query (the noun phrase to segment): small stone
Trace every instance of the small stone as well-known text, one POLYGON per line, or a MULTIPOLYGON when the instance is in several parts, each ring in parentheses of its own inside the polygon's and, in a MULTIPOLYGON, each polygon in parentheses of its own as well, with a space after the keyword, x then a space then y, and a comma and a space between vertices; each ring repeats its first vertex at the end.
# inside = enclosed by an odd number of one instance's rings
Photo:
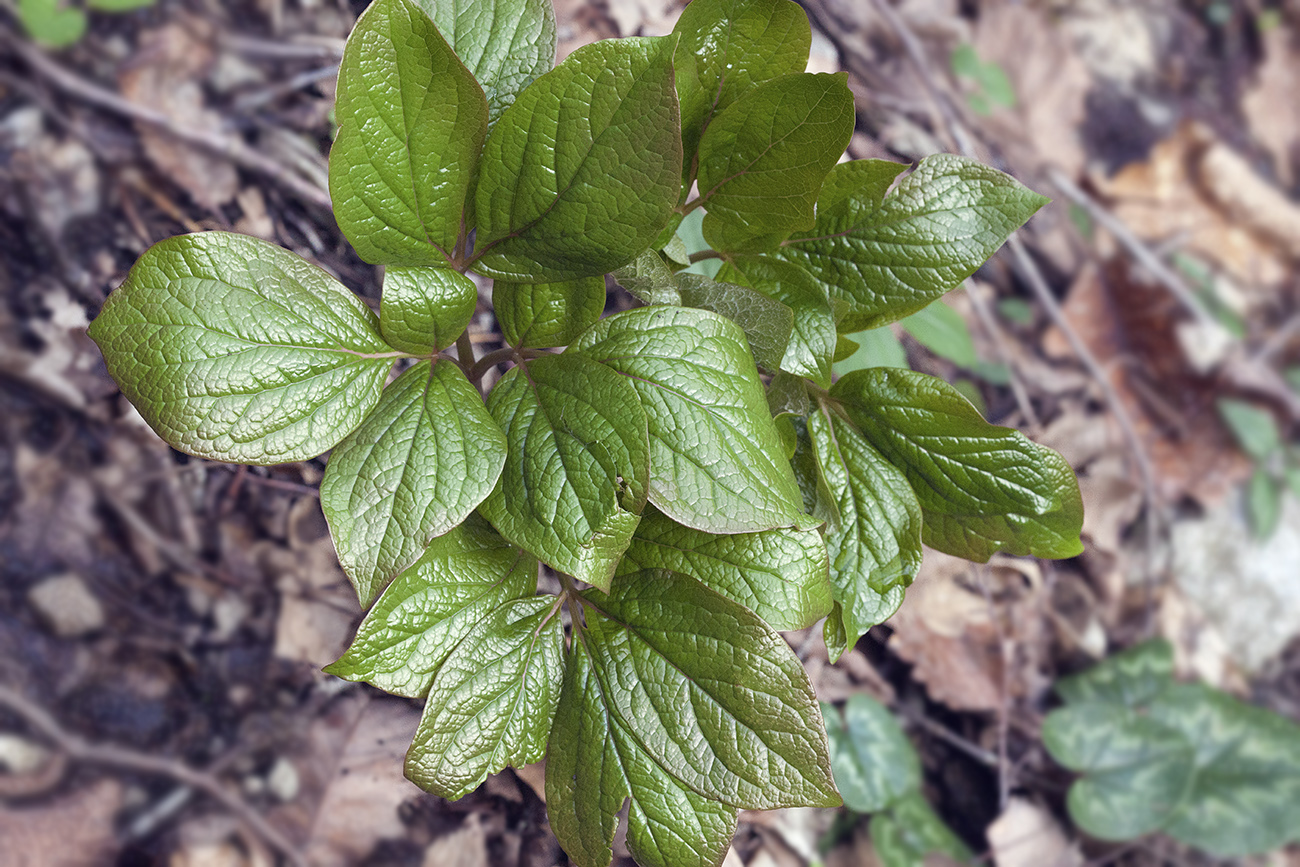
POLYGON ((0 768, 4 768, 8 773, 17 776, 35 773, 49 760, 50 752, 46 748, 25 738, 9 733, 0 733, 0 768))
POLYGON ((294 764, 284 757, 278 757, 266 776, 266 787, 268 792, 282 802, 288 802, 294 799, 298 793, 300 786, 299 776, 294 764))
POLYGON ((28 591, 28 601, 49 630, 61 638, 77 638, 97 631, 105 625, 105 617, 102 605, 80 577, 70 572, 44 579, 28 591))

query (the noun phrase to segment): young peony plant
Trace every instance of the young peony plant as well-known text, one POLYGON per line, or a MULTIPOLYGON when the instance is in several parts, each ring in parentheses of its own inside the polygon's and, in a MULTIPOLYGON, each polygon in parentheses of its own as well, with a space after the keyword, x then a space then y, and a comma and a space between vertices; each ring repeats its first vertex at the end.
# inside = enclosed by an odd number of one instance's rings
POLYGON ((405 766, 412 781, 444 798, 461 798, 498 770, 546 759, 547 808, 554 831, 575 865, 608 865, 618 814, 626 806, 627 846, 643 867, 719 864, 743 809, 838 805, 819 705, 802 667, 778 632, 824 621, 825 642, 835 658, 896 609, 921 563, 922 544, 983 562, 995 551, 1063 558, 1080 553, 1081 497, 1068 464, 1013 430, 990 425, 947 383, 903 369, 860 370, 833 382, 831 364, 853 346, 842 334, 887 324, 920 309, 965 279, 1046 201, 1000 172, 952 155, 930 156, 914 168, 878 160, 840 162, 854 127, 854 101, 843 74, 806 74, 810 23, 790 0, 694 0, 669 37, 608 40, 580 48, 554 68, 556 21, 548 0, 375 0, 359 18, 341 60, 330 184, 337 222, 362 259, 385 268, 379 316, 324 271, 267 242, 216 231, 165 239, 144 254, 89 329, 122 391, 164 440, 191 456, 267 465, 331 453, 320 496, 340 560, 368 612, 349 651, 326 670, 427 704, 405 766), (493 279, 492 304, 507 346, 477 359, 465 330, 478 302, 468 271, 493 279), (689 257, 675 230, 697 208, 711 251, 689 257), (602 317, 610 275, 645 305, 602 317), (723 260, 716 280, 682 271, 702 255, 723 260), (539 562, 560 576, 560 594, 539 593, 539 562), (480 380, 500 364, 509 368, 483 398, 480 380))

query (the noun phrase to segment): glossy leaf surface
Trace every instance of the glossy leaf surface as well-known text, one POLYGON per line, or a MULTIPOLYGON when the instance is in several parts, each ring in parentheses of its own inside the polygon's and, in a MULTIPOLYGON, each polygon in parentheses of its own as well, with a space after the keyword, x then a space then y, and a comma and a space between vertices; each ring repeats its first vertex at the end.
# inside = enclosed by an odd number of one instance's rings
POLYGON ((764 392, 741 329, 726 318, 707 311, 674 307, 650 307, 631 310, 606 318, 581 336, 572 347, 624 374, 638 393, 649 420, 651 463, 649 500, 677 522, 708 532, 754 532, 801 523, 801 496, 766 405, 764 392))
POLYGON ((625 797, 631 797, 628 844, 642 865, 715 864, 722 857, 734 828, 734 808, 762 809, 796 805, 837 805, 819 709, 803 668, 780 636, 748 610, 685 577, 666 572, 644 572, 618 578, 607 598, 589 591, 584 609, 585 628, 578 630, 547 755, 547 801, 557 806, 550 818, 561 843, 578 864, 608 865, 616 815, 625 797))
POLYGON ((423 697, 447 656, 471 630, 501 604, 535 594, 539 566, 536 559, 508 543, 481 520, 473 516, 462 525, 432 541, 418 560, 391 583, 360 625, 352 645, 342 657, 325 670, 347 680, 364 681, 393 694, 416 698, 423 697))
POLYGON ((648 247, 667 221, 679 191, 680 144, 677 134, 679 121, 671 61, 674 41, 673 37, 614 39, 581 47, 555 69, 535 81, 500 118, 484 146, 483 167, 476 194, 478 270, 493 277, 520 282, 552 282, 602 274, 625 265, 648 247))
POLYGON ((489 394, 488 410, 506 433, 509 449, 499 486, 482 505, 482 514, 505 536, 555 569, 587 583, 606 589, 638 522, 646 498, 649 457, 646 416, 630 383, 616 372, 579 354, 542 356, 508 372, 489 394))
POLYGON ((604 309, 606 298, 606 287, 602 277, 591 277, 560 283, 534 284, 496 281, 493 287, 493 306, 503 335, 509 344, 518 348, 565 346, 574 340, 580 333, 599 319, 604 309))
POLYGON ((346 45, 340 67, 335 114, 339 128, 329 159, 330 192, 337 222, 361 258, 374 264, 434 266, 449 263, 462 228, 462 214, 487 128, 488 108, 483 91, 426 14, 409 0, 375 0, 359 18, 346 45))
POLYGON ((406 776, 426 790, 454 801, 470 793, 491 774, 507 766, 520 767, 543 758, 564 672, 564 631, 559 617, 554 615, 554 597, 536 596, 503 603, 472 627, 448 655, 434 679, 427 695, 425 710, 406 759, 406 776))
POLYGON ((464 331, 475 311, 478 299, 476 287, 466 276, 450 269, 390 266, 385 271, 380 310, 381 333, 392 346, 415 355, 429 355, 451 346, 464 331))
POLYGON ((321 487, 321 501, 342 566, 353 582, 363 606, 367 606, 391 578, 416 560, 429 542, 460 524, 491 492, 505 462, 506 437, 488 413, 479 394, 455 363, 445 360, 433 365, 424 361, 406 370, 385 390, 375 411, 333 451, 321 487))
POLYGON ((1077 482, 1068 464, 1057 453, 1030 441, 1020 432, 986 423, 967 400, 946 383, 923 374, 892 368, 879 368, 852 372, 838 381, 830 392, 842 405, 866 440, 889 461, 901 469, 915 492, 924 516, 922 539, 928 546, 984 563, 995 551, 1052 558, 1077 556, 1083 549, 1080 539, 1083 511, 1077 482))
POLYGON ((712 311, 728 318, 740 326, 745 333, 753 358, 759 367, 769 371, 779 370, 792 334, 794 319, 794 312, 783 303, 745 285, 718 281, 696 274, 678 274, 674 280, 682 305, 712 311))
POLYGON ((357 297, 323 271, 283 249, 250 237, 216 231, 169 238, 154 245, 136 262, 124 283, 112 293, 88 332, 103 352, 108 370, 151 427, 172 446, 189 454, 220 461, 266 464, 305 460, 328 450, 354 429, 377 402, 387 373, 398 353, 381 339, 378 319, 357 297))
POLYGON ((778 630, 803 629, 831 611, 831 592, 824 544, 817 530, 778 529, 755 533, 717 535, 683 527, 656 510, 647 510, 619 567, 619 575, 647 569, 667 569, 693 578, 753 611, 778 630))
POLYGON ((807 270, 849 307, 839 326, 846 333, 886 325, 920 309, 958 285, 995 252, 1009 235, 1048 201, 1001 172, 965 158, 940 153, 923 160, 876 209, 857 207, 828 208, 808 234, 796 233, 775 255, 807 270))

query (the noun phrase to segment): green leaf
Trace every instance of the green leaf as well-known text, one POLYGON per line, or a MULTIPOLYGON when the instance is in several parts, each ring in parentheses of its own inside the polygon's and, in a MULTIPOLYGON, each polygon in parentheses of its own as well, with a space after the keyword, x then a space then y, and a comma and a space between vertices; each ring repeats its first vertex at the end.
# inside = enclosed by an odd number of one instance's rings
POLYGON ((882 205, 887 193, 899 174, 908 168, 908 164, 876 159, 846 161, 835 165, 825 179, 817 200, 817 218, 823 222, 834 221, 853 224, 868 216, 882 205))
POLYGON ((1078 484, 1068 464, 1056 452, 1031 442, 1020 432, 986 423, 965 398, 944 382, 922 374, 888 367, 852 372, 834 384, 830 396, 840 401, 863 436, 889 461, 902 470, 915 492, 924 516, 923 542, 946 553, 984 563, 995 551, 1061 559, 1082 553, 1080 534, 1083 510, 1078 484))
POLYGON ((794 321, 794 312, 783 303, 749 287, 735 283, 715 281, 701 275, 681 274, 674 279, 683 305, 712 311, 728 318, 741 327, 745 334, 754 359, 758 366, 769 371, 779 370, 790 340, 794 321))
POLYGON ((488 110, 483 91, 423 11, 408 0, 376 0, 360 16, 347 42, 340 66, 335 113, 339 129, 330 155, 329 180, 336 221, 361 258, 374 264, 441 266, 451 261, 461 231, 464 206, 487 128, 488 110))
POLYGON ((477 303, 477 289, 471 280, 452 269, 391 266, 385 270, 380 311, 381 333, 392 346, 415 355, 430 355, 454 344, 473 316, 477 303))
POLYGON ((884 809, 909 792, 919 789, 921 781, 919 757, 891 711, 870 696, 860 694, 849 697, 842 713, 832 705, 823 702, 822 710, 826 723, 835 782, 848 809, 862 813, 873 813, 884 809))
POLYGON ((924 159, 876 209, 830 209, 808 234, 787 241, 776 255, 805 269, 827 287, 832 297, 848 302, 848 311, 839 324, 841 331, 850 332, 882 326, 921 309, 965 280, 997 250, 1009 235, 1048 201, 1005 174, 966 158, 941 153, 924 159))
POLYGON ((833 370, 838 376, 842 377, 853 371, 879 367, 892 367, 904 369, 910 369, 905 349, 890 327, 885 326, 854 334, 853 338, 859 345, 852 355, 834 365, 833 370))
POLYGON ((836 656, 853 645, 871 627, 889 618, 902 602, 904 589, 911 584, 921 565, 922 511, 905 475, 882 456, 852 425, 823 405, 808 418, 808 430, 822 477, 837 506, 839 521, 826 529, 825 537, 831 564, 832 596, 841 607, 832 617, 826 636, 843 629, 844 645, 827 645, 836 656))
POLYGON ((1217 404, 1220 415, 1231 431, 1242 450, 1256 461, 1265 460, 1281 447, 1282 439, 1275 417, 1272 413, 1252 403, 1228 398, 1219 398, 1217 404))
POLYGON ((700 140, 698 185, 702 206, 707 210, 702 230, 715 249, 733 252, 756 252, 773 248, 793 230, 812 230, 814 223, 814 206, 823 181, 849 143, 855 120, 853 97, 846 85, 847 73, 829 74, 796 73, 757 85, 715 116, 700 140))
POLYGON ((576 631, 547 757, 547 798, 553 829, 568 854, 578 865, 608 865, 616 815, 626 798, 632 799, 628 827, 629 849, 642 866, 715 865, 722 859, 734 828, 734 808, 767 809, 788 806, 831 806, 837 804, 819 707, 803 668, 782 638, 753 613, 691 579, 668 572, 645 572, 617 578, 608 598, 591 591, 584 594, 584 626, 576 631))
POLYGON ((548 0, 416 0, 482 87, 487 101, 490 124, 494 123, 531 81, 550 70, 554 64, 556 44, 556 22, 553 4, 548 0))
POLYGON ((778 630, 804 629, 831 611, 831 594, 825 545, 818 530, 777 529, 756 533, 717 535, 685 527, 655 510, 647 510, 618 569, 619 576, 645 569, 666 569, 691 577, 751 610, 778 630))
POLYGON ((927 856, 938 852, 963 865, 971 862, 972 854, 962 841, 946 826, 920 792, 912 792, 902 797, 888 812, 873 816, 869 825, 870 839, 883 867, 923 867, 928 861, 927 856))
POLYGON ((1106 702, 1132 708, 1144 707, 1169 684, 1174 672, 1173 647, 1165 640, 1151 640, 1112 656, 1084 672, 1058 680, 1054 686, 1055 691, 1068 703, 1106 702))
POLYGON ((618 374, 584 356, 568 353, 539 357, 509 371, 488 396, 488 410, 506 433, 509 449, 500 482, 481 507, 481 513, 507 538, 534 554, 556 570, 606 590, 616 566, 630 540, 646 498, 649 458, 646 416, 630 383, 618 374))
POLYGON ((833 311, 827 293, 806 272, 785 262, 767 257, 745 256, 733 259, 734 269, 741 273, 757 290, 789 307, 793 313, 792 334, 780 363, 781 370, 811 379, 824 389, 831 386, 832 361, 838 339, 833 311))
POLYGON ((423 697, 448 655, 472 629, 506 601, 535 595, 539 568, 536 559, 509 544, 479 518, 473 516, 463 524, 431 542, 419 559, 392 582, 360 625, 350 649, 325 671, 347 680, 368 682, 390 693, 413 698, 423 697))
POLYGON ((126 12, 149 7, 154 5, 158 0, 88 0, 87 7, 96 10, 115 13, 126 12))
POLYGON ((649 498, 657 507, 678 522, 711 533, 753 532, 802 524, 802 498, 769 413, 764 392, 741 329, 727 318, 707 311, 677 307, 649 307, 630 310, 602 320, 576 340, 572 347, 626 375, 636 391, 649 419, 651 462, 649 498))
POLYGON ((578 639, 569 655, 562 692, 548 745, 545 783, 551 828, 576 867, 607 867, 612 859, 612 843, 618 814, 628 799, 627 845, 641 867, 716 867, 724 857, 736 829, 738 809, 697 794, 669 773, 638 741, 635 733, 611 716, 608 691, 595 672, 587 646, 578 639))
POLYGON ((495 280, 493 288, 493 306, 503 334, 509 344, 517 348, 554 347, 568 345, 584 330, 599 320, 605 306, 606 289, 603 277, 590 277, 558 283, 512 283, 495 280))
POLYGON ((1172 728, 1135 710, 1111 704, 1084 703, 1051 712, 1044 721, 1042 732, 1044 745, 1058 762, 1087 776, 1072 785, 1067 800, 1070 815, 1084 831, 1103 840, 1127 840, 1160 829, 1185 801, 1195 770, 1195 750, 1172 728))
POLYGON ((552 282, 602 274, 627 264, 652 244, 675 206, 680 186, 679 116, 671 63, 674 37, 608 40, 579 48, 557 67, 536 80, 501 117, 487 139, 475 201, 478 223, 476 269, 493 277, 521 282, 552 282))
POLYGON ((75 44, 84 36, 87 26, 86 13, 63 0, 18 0, 17 15, 27 33, 33 41, 50 48, 62 48, 75 44))
POLYGON ((381 339, 377 317, 357 297, 323 271, 277 246, 247 236, 210 232, 167 239, 152 246, 135 264, 124 283, 112 293, 88 332, 104 354, 108 371, 152 428, 173 447, 199 457, 239 463, 266 464, 305 460, 328 450, 357 426, 376 404, 396 352, 381 339))
POLYGON ((810 404, 806 383, 802 377, 788 373, 782 372, 772 377, 766 392, 769 409, 773 417, 788 415, 803 417, 809 414, 810 404))
POLYGON ((1164 829, 1176 838, 1223 858, 1271 851, 1300 838, 1300 726, 1277 714, 1246 704, 1201 684, 1173 684, 1147 709, 1152 719, 1180 732, 1194 746, 1196 773, 1181 807, 1164 829))
POLYGON ((791 0, 696 0, 685 7, 673 32, 680 36, 673 63, 677 71, 677 90, 681 97, 683 150, 688 169, 703 133, 717 113, 726 108, 754 86, 784 75, 803 72, 808 62, 812 30, 805 12, 791 0))
POLYGON ((964 320, 959 313, 940 300, 901 320, 901 326, 919 342, 936 355, 964 368, 971 369, 977 364, 978 358, 972 338, 964 320))
POLYGON ((672 272, 659 254, 652 250, 647 250, 641 254, 632 262, 614 271, 612 277, 625 289, 639 300, 648 305, 669 305, 680 306, 682 302, 680 293, 672 272))
POLYGON ((543 758, 564 674, 564 629, 554 609, 555 597, 543 596, 505 602, 476 624, 451 651, 439 669, 428 692, 425 710, 404 764, 407 777, 428 791, 452 801, 475 790, 489 775, 509 766, 520 767, 543 758))
POLYGON ((505 463, 506 438, 459 367, 448 360, 433 365, 424 361, 403 372, 384 392, 375 411, 332 452, 321 486, 321 502, 341 564, 356 588, 361 604, 366 607, 390 579, 415 561, 430 541, 460 524, 490 494, 505 463))

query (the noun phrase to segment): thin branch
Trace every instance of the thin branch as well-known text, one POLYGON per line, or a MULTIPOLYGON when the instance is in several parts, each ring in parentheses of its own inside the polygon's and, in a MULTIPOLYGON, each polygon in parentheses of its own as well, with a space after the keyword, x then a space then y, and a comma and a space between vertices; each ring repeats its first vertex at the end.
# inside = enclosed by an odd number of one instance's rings
POLYGON ((1012 355, 1005 335, 985 300, 971 279, 966 282, 966 294, 985 331, 991 338, 999 361, 1007 367, 1010 388, 1020 410, 1031 430, 1035 435, 1041 431, 1043 425, 1033 406, 1023 382, 1015 368, 1012 355))
POLYGON ((31 70, 68 95, 89 104, 159 129, 190 145, 226 158, 233 163, 279 184, 301 200, 328 212, 332 208, 328 192, 290 173, 284 166, 237 138, 212 130, 203 130, 184 126, 166 114, 128 100, 118 94, 89 81, 62 66, 35 47, 8 34, 0 33, 0 41, 21 58, 31 70))
POLYGON ((514 347, 507 346, 488 352, 473 364, 466 377, 473 383, 479 382, 489 369, 500 364, 517 359, 518 353, 514 347))
POLYGON ((0 683, 0 704, 23 718, 27 724, 71 759, 141 773, 162 776, 203 792, 220 803, 296 867, 307 867, 307 862, 296 845, 273 826, 256 810, 209 773, 194 768, 176 759, 156 756, 109 744, 92 744, 66 731, 48 711, 28 699, 19 692, 0 683))

